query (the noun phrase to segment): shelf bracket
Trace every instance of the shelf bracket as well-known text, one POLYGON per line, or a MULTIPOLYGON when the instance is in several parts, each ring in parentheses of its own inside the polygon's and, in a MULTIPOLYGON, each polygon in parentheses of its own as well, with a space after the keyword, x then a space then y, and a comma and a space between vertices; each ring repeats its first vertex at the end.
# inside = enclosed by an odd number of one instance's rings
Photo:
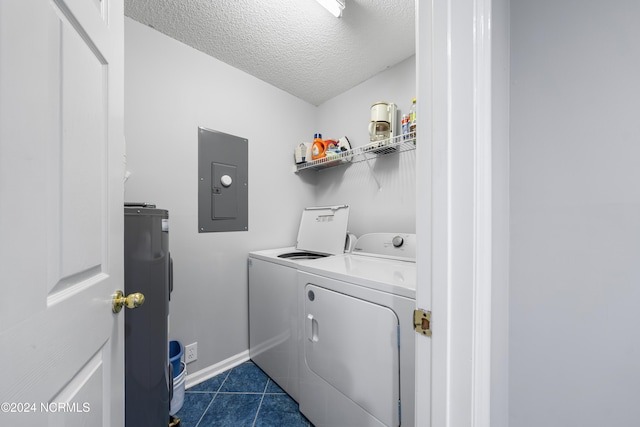
POLYGON ((378 191, 382 191, 382 189, 381 185, 376 176, 375 172, 372 167, 368 158, 365 155, 365 160, 368 167, 370 171, 371 175, 376 183, 378 187, 378 191))

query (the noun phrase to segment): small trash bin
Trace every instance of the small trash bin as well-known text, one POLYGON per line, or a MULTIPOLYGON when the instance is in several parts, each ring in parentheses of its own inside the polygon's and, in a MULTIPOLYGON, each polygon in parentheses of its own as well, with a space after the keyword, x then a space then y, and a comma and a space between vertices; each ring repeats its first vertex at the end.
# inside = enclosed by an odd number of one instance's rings
POLYGON ((175 379, 181 372, 181 362, 184 350, 183 345, 178 341, 170 341, 169 350, 169 358, 170 362, 173 367, 173 378, 175 379))
POLYGON ((173 396, 170 403, 170 415, 175 415, 182 407, 184 402, 185 386, 187 371, 186 367, 186 363, 179 361, 179 366, 178 370, 179 374, 173 379, 173 396))

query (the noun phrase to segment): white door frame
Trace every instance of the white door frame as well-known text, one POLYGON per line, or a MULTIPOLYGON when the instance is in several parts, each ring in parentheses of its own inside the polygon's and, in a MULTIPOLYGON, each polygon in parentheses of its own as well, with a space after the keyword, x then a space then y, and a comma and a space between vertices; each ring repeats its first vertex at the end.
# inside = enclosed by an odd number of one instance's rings
POLYGON ((419 128, 417 146, 417 233, 419 237, 417 306, 432 310, 432 339, 416 335, 416 426, 468 426, 487 427, 491 424, 492 262, 493 229, 492 158, 492 85, 491 14, 492 0, 430 0, 416 3, 417 27, 417 83, 419 128))

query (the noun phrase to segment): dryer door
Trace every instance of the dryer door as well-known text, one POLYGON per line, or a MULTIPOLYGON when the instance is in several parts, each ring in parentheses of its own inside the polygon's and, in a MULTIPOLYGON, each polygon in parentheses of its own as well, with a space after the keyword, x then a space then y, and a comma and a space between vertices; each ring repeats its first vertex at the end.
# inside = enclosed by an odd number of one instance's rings
POLYGON ((331 386, 355 403, 386 426, 399 426, 399 370, 398 319, 394 311, 386 307, 308 283, 305 288, 304 318, 305 324, 304 355, 307 367, 331 386))

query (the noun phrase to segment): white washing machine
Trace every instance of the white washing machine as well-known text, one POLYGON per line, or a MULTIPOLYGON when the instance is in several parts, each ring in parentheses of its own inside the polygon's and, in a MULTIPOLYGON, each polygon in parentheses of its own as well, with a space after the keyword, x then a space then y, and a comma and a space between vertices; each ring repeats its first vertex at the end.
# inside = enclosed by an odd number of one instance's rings
POLYGON ((300 377, 299 404, 301 412, 317 427, 338 426, 413 426, 415 401, 413 312, 415 305, 416 271, 415 260, 415 234, 366 234, 358 239, 353 253, 321 259, 309 264, 300 265, 298 275, 299 303, 301 308, 299 328, 303 335, 299 357, 300 377))
POLYGON ((307 208, 302 212, 296 246, 291 247, 251 252, 248 259, 249 277, 249 357, 295 400, 299 400, 299 383, 298 350, 301 338, 298 326, 299 320, 297 281, 297 269, 300 264, 313 262, 332 255, 344 253, 349 211, 349 205, 307 208))

